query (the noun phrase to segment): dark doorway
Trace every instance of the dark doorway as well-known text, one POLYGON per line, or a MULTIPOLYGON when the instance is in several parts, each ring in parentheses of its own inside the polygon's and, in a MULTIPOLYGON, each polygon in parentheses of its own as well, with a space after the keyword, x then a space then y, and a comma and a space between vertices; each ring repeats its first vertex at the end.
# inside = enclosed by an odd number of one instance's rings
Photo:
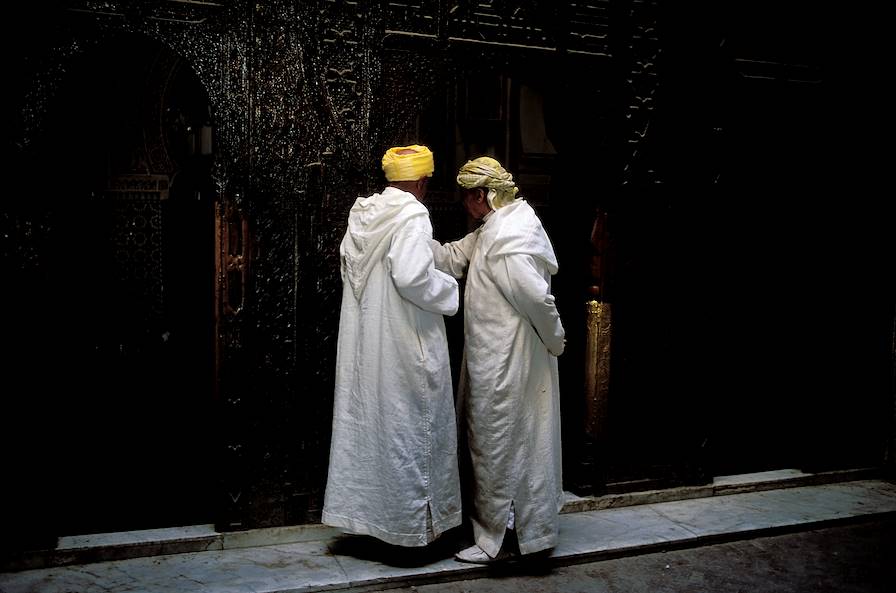
POLYGON ((15 458, 13 482, 21 485, 13 506, 31 519, 46 521, 55 535, 118 531, 213 522, 209 491, 213 479, 210 430, 215 378, 213 314, 214 246, 213 130, 208 97, 190 65, 156 42, 138 36, 123 36, 100 44, 72 61, 55 96, 49 97, 44 129, 28 164, 31 177, 41 180, 24 199, 31 217, 42 225, 34 245, 35 268, 22 279, 13 334, 20 344, 17 399, 28 402, 23 418, 30 442, 42 442, 42 452, 27 447, 15 458))

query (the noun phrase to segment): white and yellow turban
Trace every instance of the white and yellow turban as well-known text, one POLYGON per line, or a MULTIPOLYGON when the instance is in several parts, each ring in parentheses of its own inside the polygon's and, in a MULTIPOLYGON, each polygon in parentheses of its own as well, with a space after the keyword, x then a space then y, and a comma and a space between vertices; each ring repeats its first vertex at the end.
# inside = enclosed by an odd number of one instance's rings
POLYGON ((498 161, 490 157, 479 157, 468 162, 461 168, 457 177, 457 182, 462 188, 471 189, 480 187, 488 189, 487 199, 492 209, 497 209, 512 203, 519 190, 515 183, 511 174, 504 169, 498 161))
POLYGON ((434 161, 432 152, 425 146, 419 145, 412 145, 403 147, 394 147, 387 150, 382 159, 382 167, 388 181, 415 181, 425 177, 431 177, 434 170, 434 161), (403 151, 413 151, 406 154, 398 154, 403 151))

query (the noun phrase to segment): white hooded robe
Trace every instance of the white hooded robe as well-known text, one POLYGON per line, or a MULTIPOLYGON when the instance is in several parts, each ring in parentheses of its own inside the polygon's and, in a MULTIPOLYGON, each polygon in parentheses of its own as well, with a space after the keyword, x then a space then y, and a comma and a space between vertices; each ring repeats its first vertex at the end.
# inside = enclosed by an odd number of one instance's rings
POLYGON ((512 508, 520 553, 528 554, 556 546, 559 527, 559 513, 563 502, 558 368, 556 356, 563 352, 565 334, 551 292, 551 275, 557 272, 557 261, 550 242, 534 210, 521 198, 491 213, 480 228, 459 241, 443 245, 431 240, 437 267, 459 277, 467 272, 464 307, 465 323, 465 359, 469 383, 467 393, 460 393, 472 467, 474 508, 470 511, 476 544, 492 557, 499 553, 512 508))
POLYGON ((340 246, 343 293, 338 338, 331 448, 322 522, 358 534, 368 534, 395 545, 422 546, 461 522, 461 501, 457 459, 457 437, 453 393, 443 315, 455 315, 459 304, 457 280, 435 269, 429 244, 433 233, 427 209, 411 194, 389 186, 380 194, 357 199, 349 214, 347 231, 340 246))

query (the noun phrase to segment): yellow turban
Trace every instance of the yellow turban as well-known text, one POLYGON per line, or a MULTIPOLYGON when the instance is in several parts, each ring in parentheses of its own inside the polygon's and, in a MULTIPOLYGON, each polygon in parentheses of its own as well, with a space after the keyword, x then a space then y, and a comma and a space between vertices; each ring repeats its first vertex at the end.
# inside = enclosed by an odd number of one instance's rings
POLYGON ((461 168, 457 177, 457 182, 462 188, 471 189, 480 187, 488 189, 487 199, 490 205, 494 210, 512 203, 519 190, 515 183, 511 174, 504 169, 498 161, 490 157, 479 157, 468 162, 461 168))
POLYGON ((387 150, 382 159, 382 167, 388 181, 415 181, 424 177, 431 177, 434 170, 433 154, 427 147, 420 145, 411 145, 403 147, 394 147, 387 150), (414 151, 406 154, 398 154, 403 151, 414 151))

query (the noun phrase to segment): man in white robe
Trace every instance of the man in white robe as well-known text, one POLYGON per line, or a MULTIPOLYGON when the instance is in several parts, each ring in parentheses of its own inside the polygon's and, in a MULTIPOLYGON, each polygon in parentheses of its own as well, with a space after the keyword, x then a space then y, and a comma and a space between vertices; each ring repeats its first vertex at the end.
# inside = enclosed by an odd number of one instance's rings
POLYGON ((443 315, 455 315, 459 304, 458 283, 453 277, 435 269, 430 246, 432 231, 428 210, 421 202, 434 167, 432 153, 422 145, 391 148, 382 159, 388 185, 381 193, 357 199, 348 216, 348 227, 340 247, 343 290, 337 352, 332 437, 322 522, 355 534, 366 534, 397 546, 424 546, 461 521, 461 501, 457 459, 457 434, 452 384, 443 315))
POLYGON ((558 372, 557 358, 565 348, 565 334, 551 291, 551 276, 557 272, 557 261, 549 239, 535 211, 523 200, 515 197, 518 190, 511 176, 494 158, 480 157, 462 166, 457 179, 463 190, 463 202, 470 215, 484 223, 463 239, 442 245, 431 240, 437 267, 459 278, 466 274, 464 310, 465 322, 465 363, 469 384, 460 388, 459 401, 469 447, 473 484, 471 518, 475 545, 458 552, 455 557, 463 562, 485 563, 548 550, 556 545, 559 529, 559 512, 563 503, 558 372))

